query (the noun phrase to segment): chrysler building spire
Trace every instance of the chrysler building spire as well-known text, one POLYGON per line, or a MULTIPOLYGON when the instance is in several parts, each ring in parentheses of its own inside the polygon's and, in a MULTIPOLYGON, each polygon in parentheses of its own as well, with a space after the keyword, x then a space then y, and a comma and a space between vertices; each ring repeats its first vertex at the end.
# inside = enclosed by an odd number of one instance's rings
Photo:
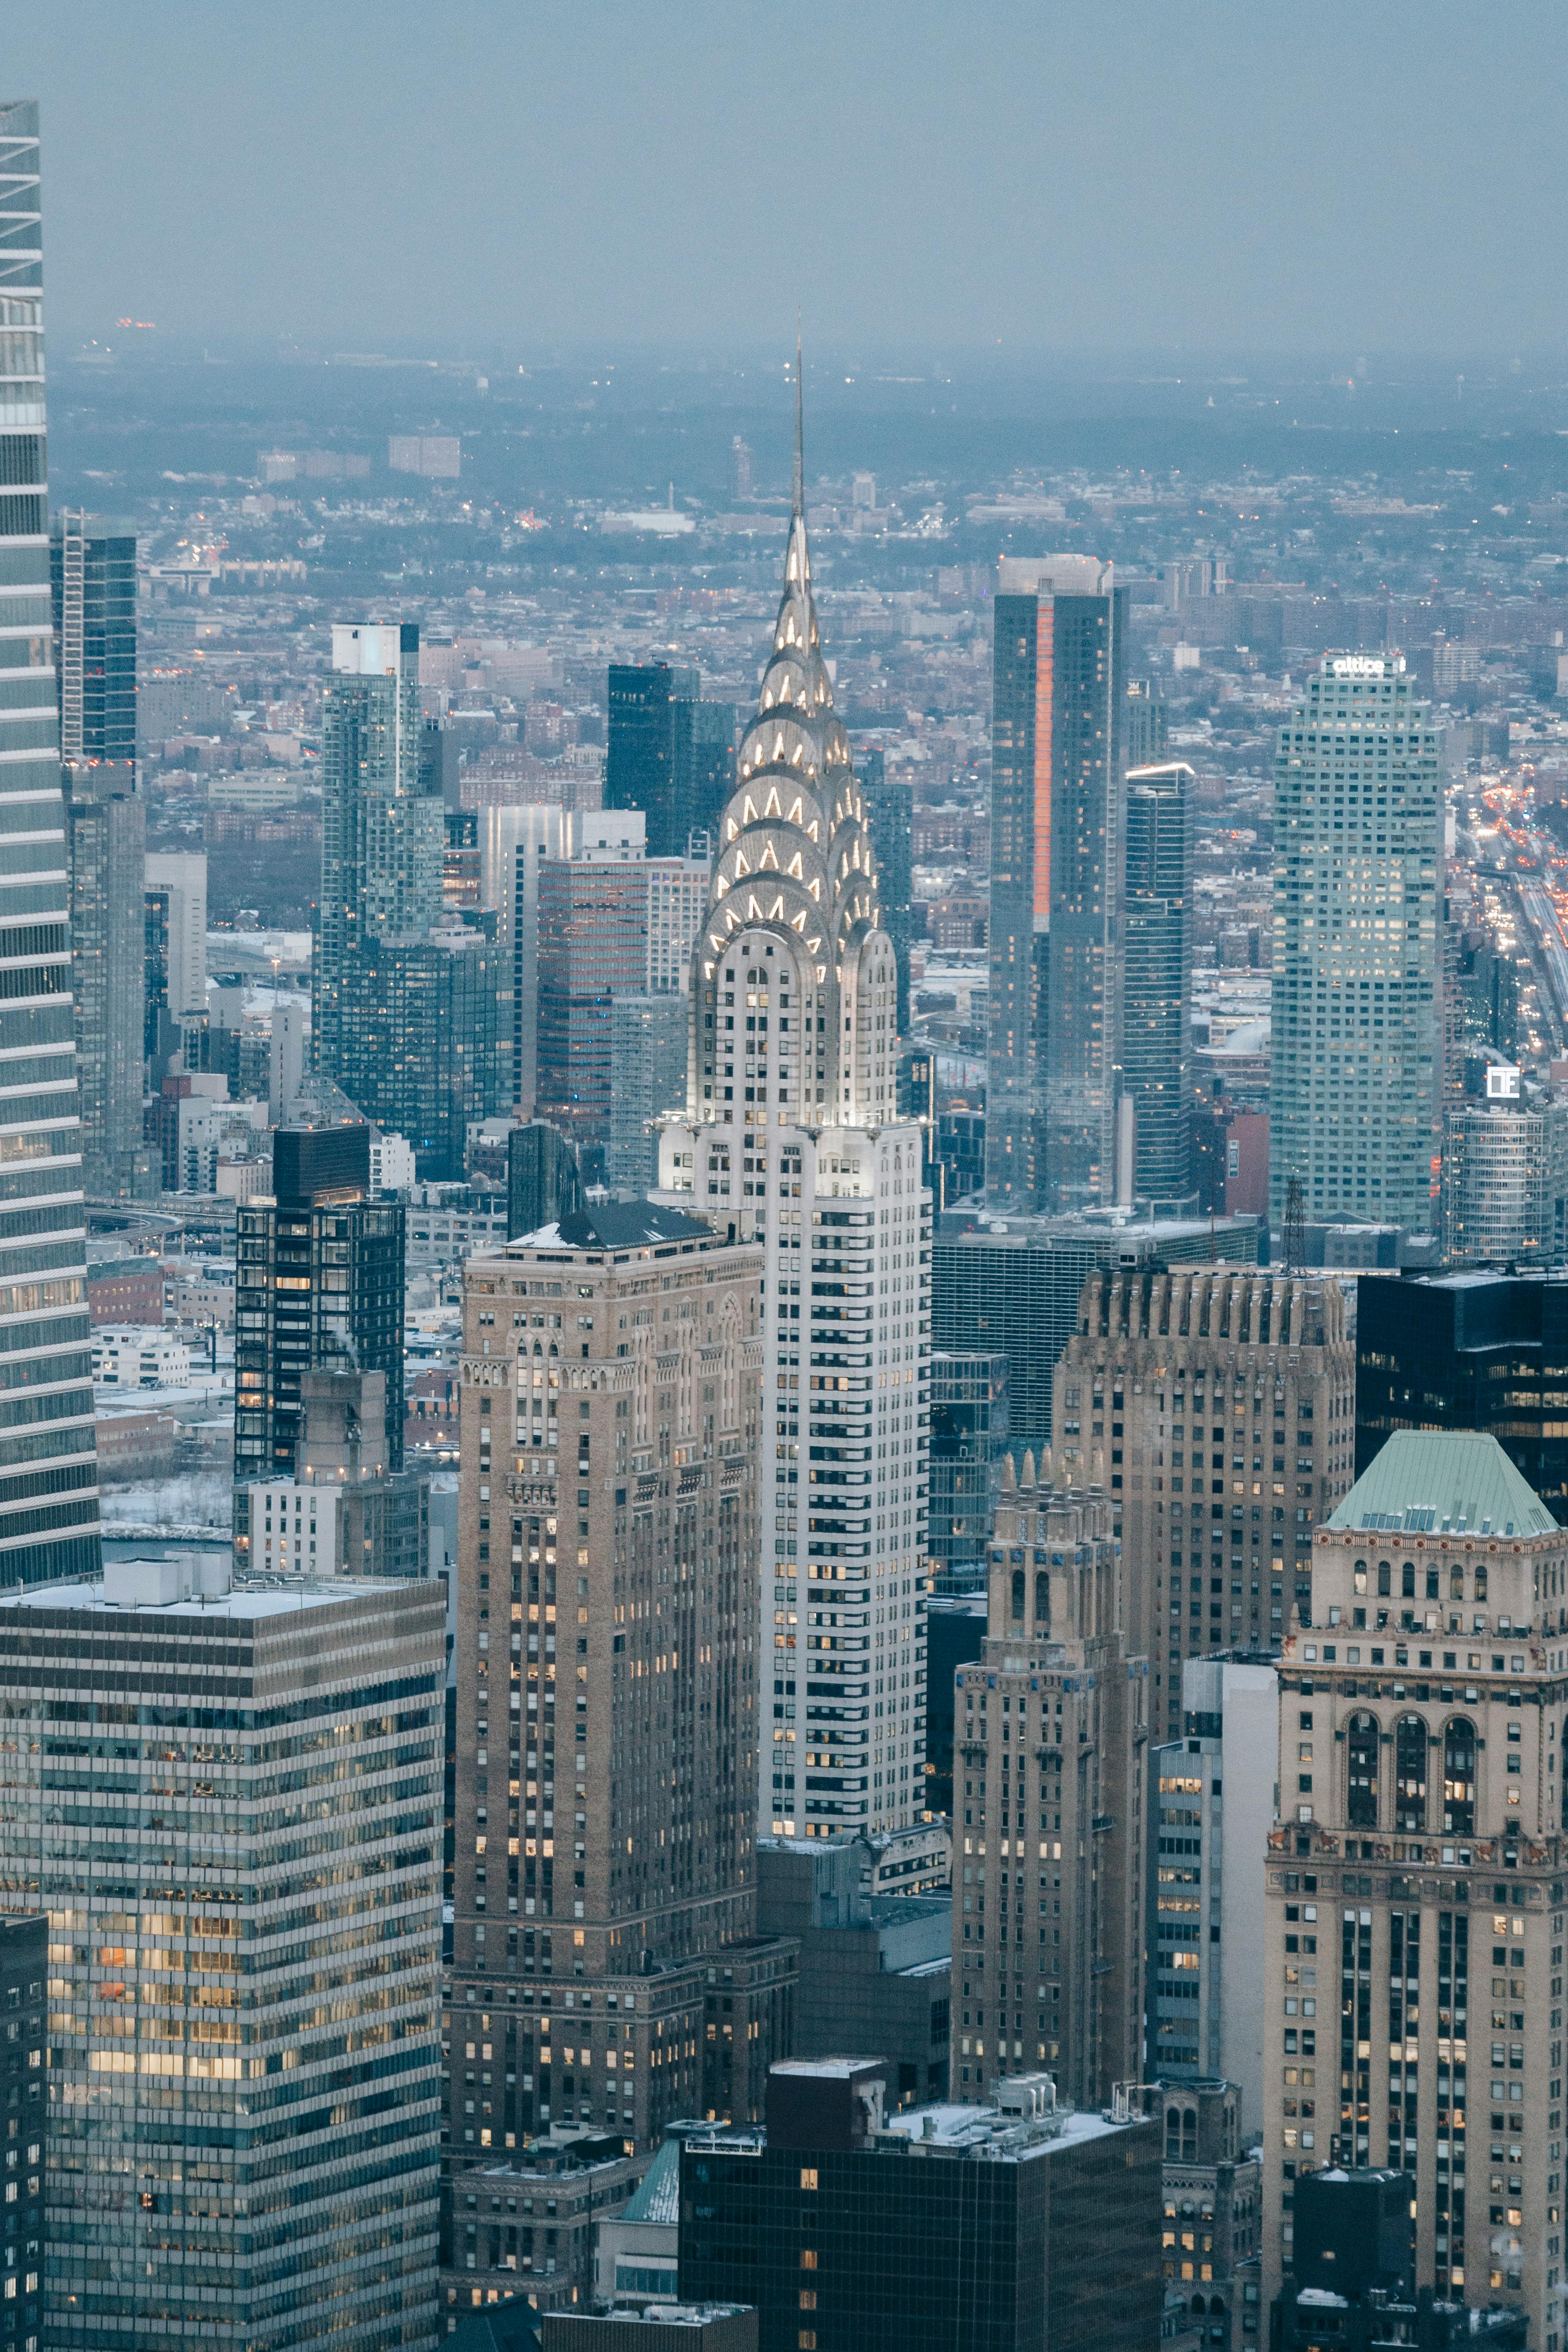
POLYGON ((762 1826, 785 1836, 910 1829, 924 1814, 924 1625, 931 1214, 919 1126, 899 1118, 896 973, 865 807, 822 652, 805 507, 799 343, 792 505, 780 599, 754 715, 740 743, 736 784, 723 813, 705 921, 693 950, 687 1117, 662 1130, 661 1196, 763 1245, 764 1312, 762 1826), (833 1662, 807 1658, 806 1621, 842 1627, 833 1662))

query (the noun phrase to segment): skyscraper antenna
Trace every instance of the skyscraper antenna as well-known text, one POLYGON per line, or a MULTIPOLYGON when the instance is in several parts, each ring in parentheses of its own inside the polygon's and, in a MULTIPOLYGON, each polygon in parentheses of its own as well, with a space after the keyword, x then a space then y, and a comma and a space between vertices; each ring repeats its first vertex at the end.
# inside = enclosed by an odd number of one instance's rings
POLYGON ((795 412, 792 491, 792 514, 804 516, 804 450, 803 429, 802 348, 800 322, 797 314, 797 338, 795 369, 795 412))

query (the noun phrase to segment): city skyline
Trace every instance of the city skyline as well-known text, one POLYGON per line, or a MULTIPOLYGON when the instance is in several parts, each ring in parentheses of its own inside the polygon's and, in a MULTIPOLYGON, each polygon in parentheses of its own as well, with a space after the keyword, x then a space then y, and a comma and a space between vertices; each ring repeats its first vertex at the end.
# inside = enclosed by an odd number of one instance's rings
POLYGON ((1285 26, 1223 1, 1188 26, 1133 0, 1095 18, 872 6, 842 23, 687 16, 388 13, 373 42, 325 38, 291 0, 217 47, 177 0, 139 36, 83 0, 69 56, 52 20, 25 28, 43 98, 0 101, 0 2339, 17 2352, 183 2334, 426 2352, 574 2352, 628 2319, 718 2352, 1017 2351, 1259 2352, 1290 2343, 1563 2352, 1561 1981, 1568 1811, 1568 367, 1542 350, 1564 189, 1545 95, 1568 29, 1524 44, 1453 7, 1285 26), (788 181, 758 171, 757 78, 784 92, 788 181), (54 327, 45 463, 44 226, 54 327))

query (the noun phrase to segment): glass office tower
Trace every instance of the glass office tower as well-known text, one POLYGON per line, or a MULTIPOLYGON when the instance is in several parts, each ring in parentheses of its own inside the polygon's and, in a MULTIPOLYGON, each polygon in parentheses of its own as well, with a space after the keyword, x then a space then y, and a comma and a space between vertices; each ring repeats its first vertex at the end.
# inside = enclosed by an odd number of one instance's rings
POLYGON ((94 1572, 100 1565, 99 1510, 85 1287, 85 1227, 68 913, 68 877, 51 623, 46 475, 38 111, 36 101, 0 102, 0 574, 6 585, 0 609, 0 1585, 94 1572))
POLYGON ((54 517, 50 540, 50 567, 60 715, 60 749, 67 761, 132 762, 136 757, 136 541, 133 530, 67 509, 54 517))
POLYGON ((986 1190, 993 1209, 1066 1211, 1099 1204, 1114 1198, 1114 1130, 1120 1036, 1127 590, 1113 587, 1110 564, 1081 555, 1002 560, 994 607, 993 830, 989 950, 986 1190))

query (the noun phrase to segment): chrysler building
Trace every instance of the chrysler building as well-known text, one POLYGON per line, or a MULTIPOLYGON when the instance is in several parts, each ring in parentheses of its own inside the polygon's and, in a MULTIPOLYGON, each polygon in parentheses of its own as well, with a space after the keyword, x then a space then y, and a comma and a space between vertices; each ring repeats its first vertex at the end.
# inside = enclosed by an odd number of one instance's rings
POLYGON ((868 815, 820 648, 805 512, 798 352, 793 500, 782 595, 755 716, 741 741, 737 785, 723 813, 705 921, 693 950, 687 1117, 663 1129, 659 1194, 764 1244, 765 1287, 759 1828, 789 1837, 903 1828, 923 1818, 931 1213, 919 1126, 899 1116, 895 952, 882 921, 868 815))

